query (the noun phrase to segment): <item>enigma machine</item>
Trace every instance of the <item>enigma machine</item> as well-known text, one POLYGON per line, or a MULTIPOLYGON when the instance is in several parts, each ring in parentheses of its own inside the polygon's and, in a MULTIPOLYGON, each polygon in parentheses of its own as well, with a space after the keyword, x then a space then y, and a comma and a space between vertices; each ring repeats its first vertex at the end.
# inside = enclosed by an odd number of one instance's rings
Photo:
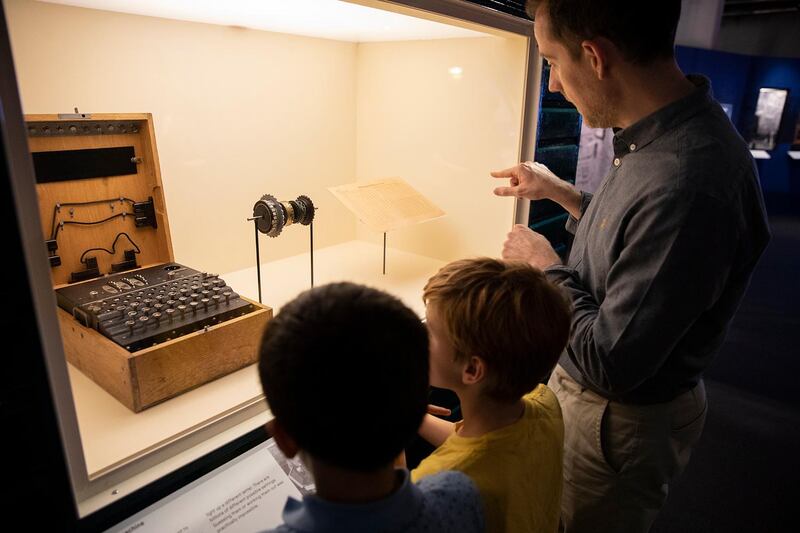
POLYGON ((135 413, 255 362, 261 333, 273 310, 241 296, 219 276, 174 262, 151 114, 76 114, 26 116, 28 139, 35 167, 40 214, 58 305, 59 322, 68 361, 135 413))
POLYGON ((176 262, 138 270, 131 274, 119 274, 95 281, 90 281, 56 290, 59 305, 83 325, 97 330, 131 353, 225 321, 231 318, 245 315, 255 310, 254 305, 242 299, 217 275, 197 272, 176 262))

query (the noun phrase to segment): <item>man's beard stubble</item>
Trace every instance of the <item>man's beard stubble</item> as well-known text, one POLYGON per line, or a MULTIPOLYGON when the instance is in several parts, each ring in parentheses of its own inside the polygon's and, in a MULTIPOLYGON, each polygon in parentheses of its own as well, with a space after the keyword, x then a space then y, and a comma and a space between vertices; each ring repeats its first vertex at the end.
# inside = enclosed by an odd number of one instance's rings
POLYGON ((583 100, 582 106, 577 105, 564 91, 562 93, 565 99, 569 102, 573 104, 581 115, 585 124, 591 128, 611 128, 615 126, 615 120, 613 116, 611 101, 604 95, 591 95, 583 100))

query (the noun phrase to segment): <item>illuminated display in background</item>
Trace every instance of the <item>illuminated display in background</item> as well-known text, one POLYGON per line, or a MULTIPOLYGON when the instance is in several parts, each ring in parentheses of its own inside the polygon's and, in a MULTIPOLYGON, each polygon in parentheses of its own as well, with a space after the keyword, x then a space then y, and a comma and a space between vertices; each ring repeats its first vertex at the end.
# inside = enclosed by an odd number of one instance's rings
POLYGON ((750 147, 753 149, 760 149, 771 150, 775 148, 776 142, 776 137, 780 128, 781 120, 789 92, 785 89, 780 89, 764 87, 759 90, 759 95, 756 107, 755 118, 755 131, 751 140, 750 147))

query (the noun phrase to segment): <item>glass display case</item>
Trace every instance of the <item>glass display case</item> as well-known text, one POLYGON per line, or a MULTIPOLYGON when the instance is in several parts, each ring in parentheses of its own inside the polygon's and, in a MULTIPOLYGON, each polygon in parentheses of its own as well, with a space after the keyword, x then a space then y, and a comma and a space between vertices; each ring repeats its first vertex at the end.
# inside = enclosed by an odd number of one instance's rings
MULTIPOLYGON (((574 105, 559 92, 549 91, 550 65, 545 63, 542 68, 539 117, 535 155, 535 160, 545 165, 557 176, 563 180, 575 185, 579 154, 582 147, 580 141, 582 126, 582 119, 574 105)), ((568 214, 562 206, 550 200, 536 200, 530 203, 530 216, 527 222, 530 228, 546 237, 557 253, 564 259, 568 256, 572 241, 572 235, 564 229, 568 219, 568 214)))
MULTIPOLYGON (((6 0, 4 7, 21 107, 25 115, 77 114, 73 119, 89 121, 98 113, 147 115, 152 121, 160 195, 172 260, 202 272, 214 272, 243 297, 260 301, 274 311, 311 285, 310 244, 313 248, 314 284, 348 280, 386 289, 423 316, 422 288, 429 277, 448 261, 469 256, 499 256, 505 236, 514 222, 528 222, 528 202, 493 196, 491 172, 533 157, 537 126, 541 63, 536 53, 531 22, 478 6, 454 1, 341 1, 290 2, 142 2, 75 0, 6 0), (399 177, 446 213, 442 218, 388 232, 383 273, 384 236, 365 227, 328 189, 338 185, 399 177), (314 204, 313 245, 308 227, 298 224, 271 238, 253 233, 253 204, 267 194, 283 201, 306 195, 314 204), (260 243, 260 264, 257 269, 255 243, 260 243)), ((30 246, 31 283, 39 289, 35 304, 61 430, 79 516, 87 516, 263 425, 271 417, 252 364, 135 413, 66 360, 45 243, 49 232, 37 209, 37 187, 30 164, 12 176, 24 239, 30 246)), ((24 135, 23 117, 9 114, 24 135)))

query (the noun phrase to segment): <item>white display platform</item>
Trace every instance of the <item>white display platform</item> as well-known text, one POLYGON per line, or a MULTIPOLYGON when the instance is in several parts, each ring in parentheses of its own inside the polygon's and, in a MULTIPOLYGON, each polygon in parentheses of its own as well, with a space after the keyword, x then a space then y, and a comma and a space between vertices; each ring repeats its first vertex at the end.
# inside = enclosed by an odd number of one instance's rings
POLYGON ((762 159, 766 160, 771 159, 771 157, 769 153, 765 150, 755 149, 751 149, 750 152, 754 159, 762 159))
MULTIPOLYGON (((444 261, 387 247, 386 275, 382 275, 383 251, 382 246, 364 241, 349 241, 345 243, 314 251, 316 285, 339 281, 349 281, 363 284, 385 290, 398 297, 422 318, 424 314, 424 306, 421 299, 423 288, 428 279, 444 265, 444 261)), ((280 307, 303 291, 310 288, 310 261, 308 253, 281 260, 266 262, 269 256, 269 238, 262 236, 260 243, 262 266, 262 301, 277 313, 280 307)), ((253 267, 220 275, 229 285, 250 299, 258 300, 257 270, 253 267)), ((288 227, 285 231, 309 231, 304 227, 288 227)), ((393 236, 389 233, 389 243, 393 236)))
MULTIPOLYGON (((234 414, 258 404, 261 412, 266 410, 255 364, 136 414, 128 409, 70 365, 70 378, 89 477, 94 479, 148 455, 234 414)), ((382 275, 383 250, 381 246, 363 241, 351 241, 315 251, 315 285, 336 281, 352 281, 383 289, 399 297, 420 316, 424 317, 424 306, 421 299, 422 289, 427 281, 446 262, 389 248, 387 252, 387 275, 382 275)), ((309 254, 300 255, 262 264, 262 301, 277 313, 282 305, 310 286, 310 267, 309 254)), ((255 300, 258 296, 255 266, 221 275, 228 284, 243 295, 255 300)), ((261 240, 261 258, 269 258, 268 238, 261 240)), ((301 231, 307 229, 290 227, 285 231, 301 231)))
POLYGON ((800 160, 800 151, 794 150, 789 150, 787 153, 790 158, 794 160, 800 160))

